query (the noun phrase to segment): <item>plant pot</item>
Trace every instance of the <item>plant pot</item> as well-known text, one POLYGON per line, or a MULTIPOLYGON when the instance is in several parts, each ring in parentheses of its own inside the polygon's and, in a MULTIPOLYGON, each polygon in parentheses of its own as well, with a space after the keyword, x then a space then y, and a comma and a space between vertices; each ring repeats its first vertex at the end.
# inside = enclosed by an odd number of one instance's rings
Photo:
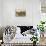
POLYGON ((33 46, 36 46, 36 41, 33 41, 33 46))
POLYGON ((41 32, 40 37, 44 37, 44 32, 41 32))

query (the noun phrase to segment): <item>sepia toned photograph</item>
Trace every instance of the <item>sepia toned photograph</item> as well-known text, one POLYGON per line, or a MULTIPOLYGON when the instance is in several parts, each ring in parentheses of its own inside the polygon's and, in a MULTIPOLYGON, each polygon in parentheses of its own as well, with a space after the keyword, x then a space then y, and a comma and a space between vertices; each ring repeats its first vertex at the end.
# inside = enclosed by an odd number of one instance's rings
POLYGON ((26 16, 26 11, 24 10, 20 10, 22 9, 16 11, 16 15, 17 17, 21 17, 26 16))

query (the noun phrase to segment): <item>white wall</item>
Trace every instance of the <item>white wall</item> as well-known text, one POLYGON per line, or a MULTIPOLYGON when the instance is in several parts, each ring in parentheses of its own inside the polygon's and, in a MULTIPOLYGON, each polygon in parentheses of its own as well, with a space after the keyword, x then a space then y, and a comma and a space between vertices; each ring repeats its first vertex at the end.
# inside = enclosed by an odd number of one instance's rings
POLYGON ((32 25, 36 26, 40 19, 40 1, 38 0, 3 0, 3 9, 2 7, 3 11, 2 9, 3 15, 2 13, 3 18, 2 22, 4 22, 2 24, 3 26, 8 25, 32 25), (16 17, 15 12, 17 8, 21 8, 26 10, 26 16, 24 17, 16 17))
POLYGON ((41 13, 40 12, 41 8, 41 4, 40 0, 33 0, 33 26, 37 26, 37 23, 38 25, 41 19, 41 13))
POLYGON ((1 12, 1 0, 0 1, 0 26, 1 24, 2 19, 1 12))

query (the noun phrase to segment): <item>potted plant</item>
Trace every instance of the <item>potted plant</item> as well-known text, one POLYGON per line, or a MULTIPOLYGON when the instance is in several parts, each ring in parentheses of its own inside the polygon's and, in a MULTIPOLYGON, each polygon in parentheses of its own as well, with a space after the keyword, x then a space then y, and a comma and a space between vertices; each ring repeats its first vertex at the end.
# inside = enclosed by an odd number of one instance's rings
POLYGON ((40 30, 40 31, 42 35, 43 38, 44 36, 44 29, 45 25, 44 27, 45 22, 42 21, 41 20, 39 25, 37 25, 37 29, 40 30))
POLYGON ((33 36, 31 40, 32 42, 33 40, 33 46, 36 46, 36 44, 38 40, 37 36, 33 36))

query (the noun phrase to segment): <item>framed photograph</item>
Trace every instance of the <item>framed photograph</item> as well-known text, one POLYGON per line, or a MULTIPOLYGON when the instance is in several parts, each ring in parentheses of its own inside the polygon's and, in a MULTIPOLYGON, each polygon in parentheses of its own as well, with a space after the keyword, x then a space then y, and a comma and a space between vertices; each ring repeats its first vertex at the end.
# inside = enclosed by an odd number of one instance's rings
POLYGON ((17 17, 21 16, 20 17, 25 16, 26 16, 26 11, 24 10, 16 10, 16 16, 19 16, 17 17))

